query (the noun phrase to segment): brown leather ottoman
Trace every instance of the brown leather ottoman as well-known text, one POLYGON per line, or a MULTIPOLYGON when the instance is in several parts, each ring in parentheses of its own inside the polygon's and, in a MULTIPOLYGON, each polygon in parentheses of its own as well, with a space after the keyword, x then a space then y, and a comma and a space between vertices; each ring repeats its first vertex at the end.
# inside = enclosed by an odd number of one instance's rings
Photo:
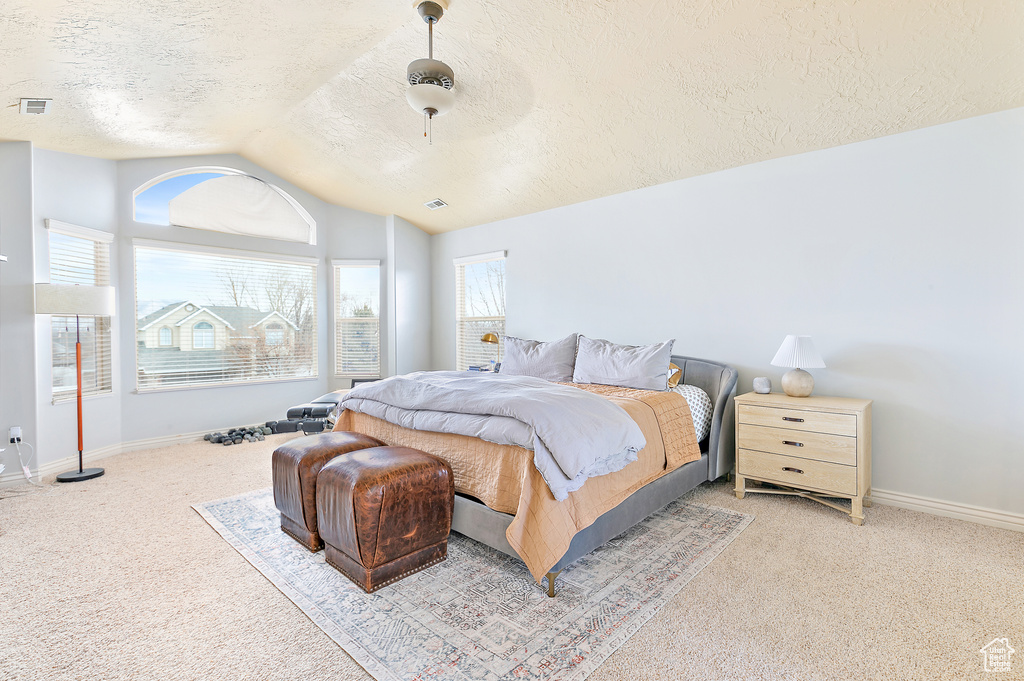
POLYGON ((322 468, 317 483, 317 521, 325 546, 325 560, 369 593, 444 560, 446 556, 454 501, 454 483, 450 466, 440 458, 407 447, 381 447, 359 451, 331 461, 322 468))
POLYGON ((384 445, 381 441, 363 434, 342 431, 298 438, 280 446, 272 454, 273 489, 275 504, 281 514, 281 529, 312 551, 318 551, 323 545, 317 530, 316 493, 316 479, 323 465, 337 456, 354 451, 384 445))

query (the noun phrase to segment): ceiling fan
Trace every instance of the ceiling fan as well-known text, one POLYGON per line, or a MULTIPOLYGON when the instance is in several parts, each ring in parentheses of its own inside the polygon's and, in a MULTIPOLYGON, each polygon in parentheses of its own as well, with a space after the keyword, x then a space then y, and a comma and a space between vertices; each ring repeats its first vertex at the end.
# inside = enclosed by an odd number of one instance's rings
POLYGON ((441 5, 431 0, 425 0, 417 6, 418 13, 428 25, 428 58, 415 60, 407 67, 407 76, 410 87, 407 93, 407 100, 413 109, 424 115, 424 135, 432 143, 431 125, 433 117, 444 115, 454 107, 455 97, 451 90, 454 84, 454 71, 446 64, 433 58, 433 26, 443 17, 444 10, 441 5))

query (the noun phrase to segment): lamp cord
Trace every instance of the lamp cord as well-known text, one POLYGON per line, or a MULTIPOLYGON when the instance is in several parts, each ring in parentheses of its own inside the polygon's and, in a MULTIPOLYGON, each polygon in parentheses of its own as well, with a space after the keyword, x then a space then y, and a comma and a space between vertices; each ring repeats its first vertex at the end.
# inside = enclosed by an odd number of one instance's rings
MULTIPOLYGON (((21 442, 14 442, 18 454, 19 462, 21 466, 23 474, 28 482, 36 486, 43 486, 41 482, 37 482, 32 479, 30 470, 24 461, 20 447, 21 442)), ((31 449, 34 455, 34 447, 28 443, 23 443, 31 449)))

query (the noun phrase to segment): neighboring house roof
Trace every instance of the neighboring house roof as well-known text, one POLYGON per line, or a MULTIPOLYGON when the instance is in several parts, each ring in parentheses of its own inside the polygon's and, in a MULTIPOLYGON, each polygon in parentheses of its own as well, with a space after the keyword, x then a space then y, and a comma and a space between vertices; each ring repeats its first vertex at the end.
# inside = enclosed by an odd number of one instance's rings
POLYGON ((223 306, 210 305, 206 308, 213 313, 228 321, 237 329, 248 329, 258 320, 265 316, 269 313, 249 307, 223 306))
POLYGON ((296 324, 277 311, 262 311, 249 307, 210 305, 200 305, 190 301, 182 301, 169 304, 143 317, 138 320, 138 330, 144 331, 163 320, 187 305, 194 305, 196 309, 188 315, 174 324, 179 327, 201 313, 206 312, 215 317, 233 331, 240 329, 252 329, 270 321, 275 316, 295 330, 300 330, 296 324))
POLYGON ((271 318, 276 317, 280 319, 297 331, 299 327, 291 321, 276 311, 273 311, 249 327, 252 328, 268 322, 271 318))
POLYGON ((190 301, 182 301, 169 304, 143 317, 138 319, 138 329, 141 331, 147 330, 149 327, 165 318, 174 312, 189 304, 190 301))
POLYGON ((205 312, 216 318, 230 329, 235 331, 235 327, 232 324, 222 317, 214 312, 208 307, 200 307, 192 313, 178 321, 175 325, 180 326, 200 314, 205 312))

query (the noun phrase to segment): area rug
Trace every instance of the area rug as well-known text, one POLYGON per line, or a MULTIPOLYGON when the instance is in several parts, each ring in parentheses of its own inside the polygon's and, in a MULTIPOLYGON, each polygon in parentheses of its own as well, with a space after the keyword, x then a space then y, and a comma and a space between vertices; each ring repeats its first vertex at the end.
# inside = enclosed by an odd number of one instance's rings
POLYGON ((629 638, 738 536, 754 517, 723 509, 677 500, 611 542, 567 567, 556 580, 557 598, 549 598, 520 562, 455 532, 450 537, 447 561, 367 595, 324 561, 323 552, 312 554, 281 531, 271 489, 266 489, 193 507, 240 553, 378 681, 433 679, 444 681, 490 681, 528 679, 582 681, 629 638))

